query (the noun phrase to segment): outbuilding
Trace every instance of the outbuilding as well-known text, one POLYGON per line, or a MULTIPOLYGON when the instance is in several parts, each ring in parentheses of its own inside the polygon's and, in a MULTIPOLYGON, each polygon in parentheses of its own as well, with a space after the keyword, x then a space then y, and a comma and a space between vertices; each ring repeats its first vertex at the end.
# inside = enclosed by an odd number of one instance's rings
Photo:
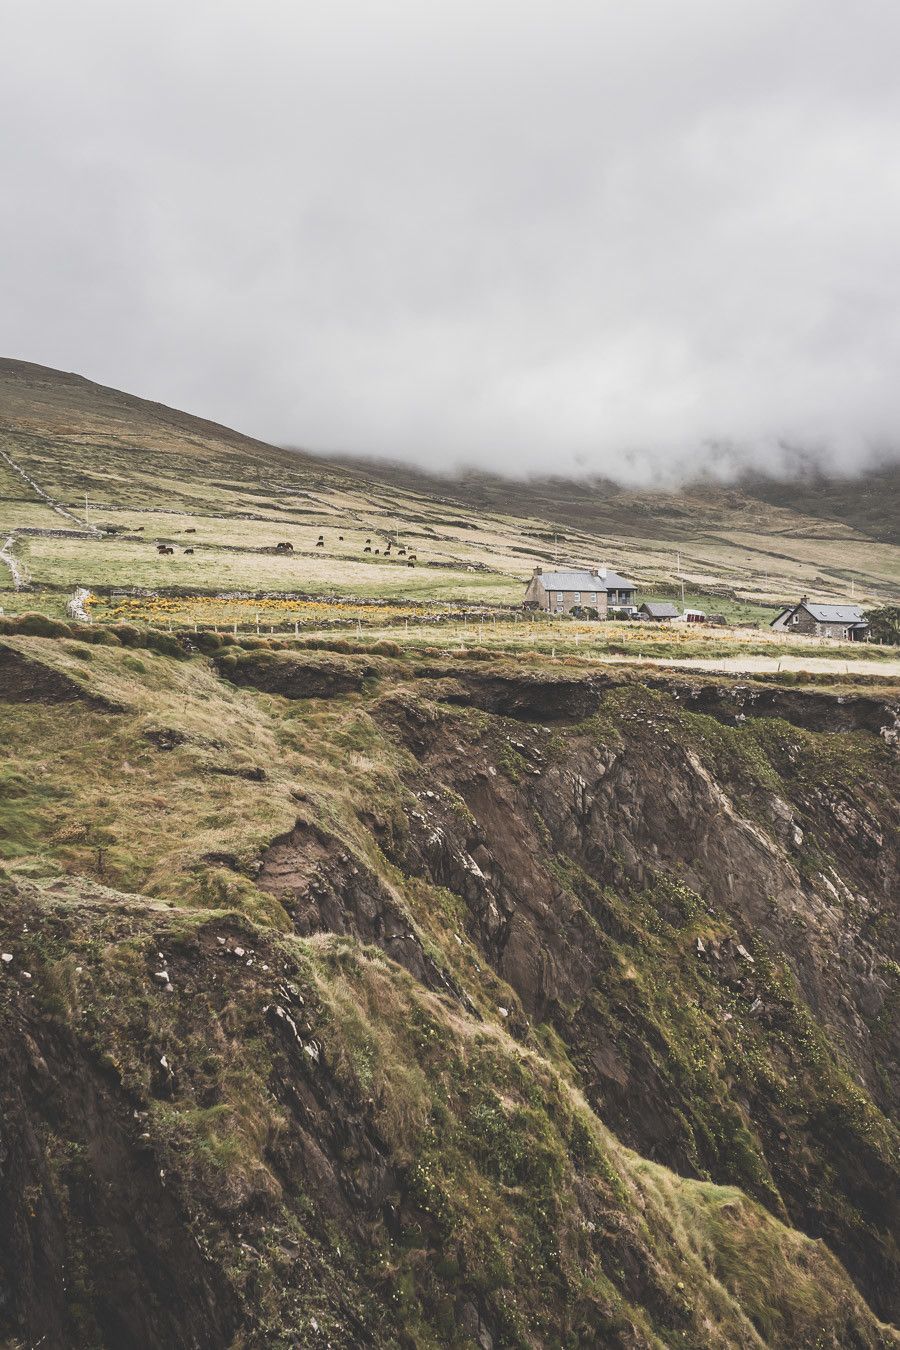
POLYGON ((638 608, 638 614, 644 618, 656 622, 670 621, 679 618, 679 612, 676 606, 670 602, 645 602, 638 608))

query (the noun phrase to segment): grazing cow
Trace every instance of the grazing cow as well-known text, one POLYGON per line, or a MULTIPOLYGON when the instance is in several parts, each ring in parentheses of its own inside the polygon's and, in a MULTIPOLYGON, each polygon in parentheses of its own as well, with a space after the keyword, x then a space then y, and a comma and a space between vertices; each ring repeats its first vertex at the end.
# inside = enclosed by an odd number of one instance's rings
POLYGON ((196 527, 186 527, 185 532, 188 533, 195 533, 197 532, 196 527))
POLYGON ((367 537, 365 541, 367 545, 371 545, 371 537, 367 537))
POLYGON ((160 543, 156 545, 158 554, 162 554, 166 552, 166 545, 160 543))
POLYGON ((344 538, 343 534, 340 534, 339 537, 338 536, 340 542, 344 542, 344 538))
POLYGON ((293 551, 293 544, 287 541, 277 543, 275 551, 279 553, 287 553, 293 551))
POLYGON ((398 549, 398 556, 406 556, 407 551, 405 546, 400 546, 398 549))
POLYGON ((371 546, 367 544, 364 548, 362 552, 371 554, 372 550, 371 551, 371 546))
POLYGON ((321 548, 324 547, 324 542, 321 538, 317 541, 316 546, 317 548, 321 548))
POLYGON ((193 555, 195 550, 191 547, 184 549, 184 555, 193 555))
POLYGON ((375 555, 379 555, 381 551, 381 550, 376 548, 374 551, 375 555))
POLYGON ((407 562, 407 566, 413 568, 411 567, 415 567, 415 560, 411 557, 407 562))

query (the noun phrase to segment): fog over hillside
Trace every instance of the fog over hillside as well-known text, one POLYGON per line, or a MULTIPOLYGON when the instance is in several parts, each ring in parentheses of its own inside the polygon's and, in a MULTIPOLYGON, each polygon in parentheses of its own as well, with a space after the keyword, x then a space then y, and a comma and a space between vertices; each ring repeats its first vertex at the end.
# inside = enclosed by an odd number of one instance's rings
POLYGON ((442 473, 462 464, 510 474, 596 474, 644 484, 753 470, 787 475, 811 463, 840 474, 900 459, 900 163, 897 158, 899 9, 885 0, 734 0, 636 0, 632 3, 362 0, 262 0, 257 4, 37 0, 8 7, 0 56, 0 117, 13 132, 0 142, 0 351, 140 392, 270 440, 320 451, 393 457, 442 473))

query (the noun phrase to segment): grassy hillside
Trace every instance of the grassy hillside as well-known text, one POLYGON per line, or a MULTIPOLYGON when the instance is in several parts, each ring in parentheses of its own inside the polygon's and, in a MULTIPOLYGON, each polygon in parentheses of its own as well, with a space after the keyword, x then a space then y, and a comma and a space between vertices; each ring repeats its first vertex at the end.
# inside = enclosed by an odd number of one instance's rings
POLYGON ((804 644, 755 629, 782 597, 895 599, 900 552, 890 540, 890 475, 840 489, 758 484, 659 495, 595 483, 509 483, 476 474, 447 483, 388 466, 319 461, 57 371, 0 362, 0 744, 0 1345, 72 1348, 487 1350, 733 1350, 884 1350, 898 1341, 898 972, 900 666, 895 648, 828 647, 835 675, 775 671, 739 682, 627 659, 791 658, 804 644), (680 592, 745 628, 701 630, 524 617, 517 607, 530 568, 556 555, 571 562, 612 562, 652 597, 680 592), (77 587, 87 614, 59 620, 77 587))
POLYGON ((0 1340, 11 1345, 423 1347, 830 1348, 898 1345, 884 1320, 896 1316, 896 928, 900 786, 891 742, 897 684, 830 691, 605 673, 579 659, 448 657, 413 644, 299 651, 201 636, 202 653, 169 634, 95 626, 76 635, 0 637, 0 737, 10 749, 0 773, 0 908, 3 1137, 0 1340))
MULTIPOLYGON (((386 600, 418 606, 465 602, 482 605, 517 604, 532 566, 555 558, 581 563, 608 562, 635 578, 646 597, 678 593, 682 576, 689 595, 745 621, 761 620, 778 602, 806 591, 822 599, 893 600, 900 584, 900 552, 886 541, 891 498, 880 479, 877 497, 863 513, 846 509, 849 487, 828 507, 821 496, 779 485, 763 502, 763 489, 699 488, 676 495, 630 492, 607 483, 514 483, 474 475, 447 482, 381 465, 341 465, 264 444, 217 425, 43 367, 3 360, 0 367, 0 549, 6 544, 29 590, 27 607, 60 613, 65 595, 79 585, 103 595, 136 587, 190 597, 234 593, 386 600), (294 552, 282 557, 273 552, 278 541, 290 542, 294 552), (159 556, 156 541, 169 543, 174 554, 159 556)), ((10 612, 27 606, 11 589, 11 570, 2 559, 0 606, 10 612)))

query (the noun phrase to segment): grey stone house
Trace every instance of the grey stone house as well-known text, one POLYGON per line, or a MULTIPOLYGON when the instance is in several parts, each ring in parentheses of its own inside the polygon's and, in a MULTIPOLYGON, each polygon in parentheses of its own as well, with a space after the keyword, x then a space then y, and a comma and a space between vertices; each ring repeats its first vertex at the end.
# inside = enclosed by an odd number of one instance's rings
POLYGON ((524 608, 540 609, 550 613, 567 613, 578 607, 596 609, 600 618, 606 618, 609 608, 633 606, 635 584, 606 568, 577 569, 573 568, 546 570, 537 566, 528 584, 524 598, 524 608))
POLYGON ((866 638, 869 626, 860 608, 854 605, 818 604, 811 602, 804 596, 798 604, 784 608, 770 625, 774 630, 812 636, 828 637, 846 641, 860 641, 866 638))

